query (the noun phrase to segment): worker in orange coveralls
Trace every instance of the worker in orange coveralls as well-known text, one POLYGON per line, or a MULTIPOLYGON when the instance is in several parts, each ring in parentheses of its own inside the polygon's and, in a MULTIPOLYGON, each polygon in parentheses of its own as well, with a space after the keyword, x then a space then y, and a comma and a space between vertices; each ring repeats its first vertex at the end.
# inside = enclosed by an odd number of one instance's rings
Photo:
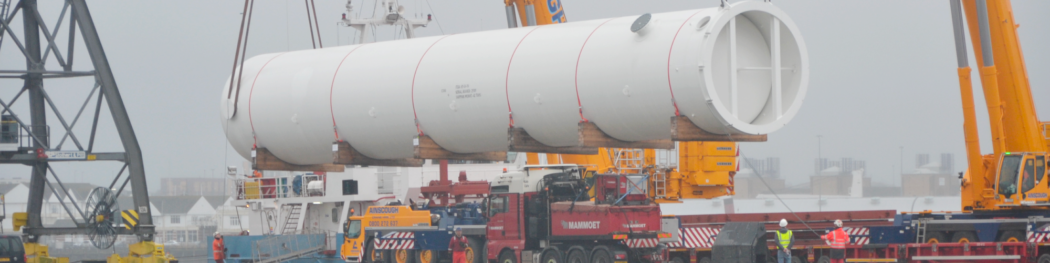
POLYGON ((449 249, 452 253, 453 259, 452 263, 466 263, 466 258, 465 252, 469 244, 467 238, 463 236, 462 229, 459 227, 455 227, 455 236, 452 237, 449 243, 449 249))

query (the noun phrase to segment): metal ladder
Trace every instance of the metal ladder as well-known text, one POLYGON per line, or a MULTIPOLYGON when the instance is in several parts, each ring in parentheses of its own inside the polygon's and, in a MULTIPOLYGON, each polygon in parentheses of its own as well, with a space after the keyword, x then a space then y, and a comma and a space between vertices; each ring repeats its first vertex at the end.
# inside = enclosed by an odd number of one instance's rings
POLYGON ((653 182, 654 196, 659 199, 666 198, 667 192, 666 188, 667 186, 667 171, 656 171, 653 176, 653 182))
POLYGON ((282 229, 282 234, 290 234, 294 233, 297 229, 298 225, 301 215, 302 204, 287 204, 284 206, 290 206, 291 210, 288 216, 285 221, 285 225, 283 231, 282 229))
POLYGON ((925 243, 926 241, 927 228, 928 220, 924 218, 921 218, 915 221, 917 222, 916 226, 916 243, 925 243))

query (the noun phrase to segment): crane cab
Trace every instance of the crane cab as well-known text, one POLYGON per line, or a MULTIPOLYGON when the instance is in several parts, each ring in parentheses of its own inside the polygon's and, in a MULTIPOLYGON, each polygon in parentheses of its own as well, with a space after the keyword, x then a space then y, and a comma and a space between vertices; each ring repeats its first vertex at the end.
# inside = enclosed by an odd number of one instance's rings
POLYGON ((1047 161, 1050 160, 1046 153, 1013 153, 1007 152, 1001 156, 995 186, 996 198, 1000 207, 1040 206, 1050 208, 1050 183, 1047 177, 1047 161))

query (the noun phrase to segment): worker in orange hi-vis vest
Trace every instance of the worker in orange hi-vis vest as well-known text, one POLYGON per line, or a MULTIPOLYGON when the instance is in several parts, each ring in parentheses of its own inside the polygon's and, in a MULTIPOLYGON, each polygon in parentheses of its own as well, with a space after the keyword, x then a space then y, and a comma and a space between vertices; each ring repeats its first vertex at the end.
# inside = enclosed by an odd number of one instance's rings
POLYGON ((219 232, 215 232, 214 236, 214 240, 212 245, 213 249, 213 256, 216 263, 223 263, 225 255, 226 250, 222 236, 219 232))
POLYGON ((827 240, 829 245, 831 248, 830 259, 830 263, 844 263, 846 258, 845 247, 849 241, 849 237, 842 227, 843 224, 841 220, 836 220, 834 223, 836 228, 825 235, 821 235, 821 239, 827 240))

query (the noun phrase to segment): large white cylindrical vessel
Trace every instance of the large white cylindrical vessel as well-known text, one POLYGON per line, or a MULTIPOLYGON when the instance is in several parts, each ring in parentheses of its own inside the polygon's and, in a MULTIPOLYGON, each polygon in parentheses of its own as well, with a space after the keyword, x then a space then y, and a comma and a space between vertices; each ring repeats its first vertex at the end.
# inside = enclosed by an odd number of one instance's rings
POLYGON ((508 150, 508 127, 523 127, 532 137, 549 146, 577 146, 579 121, 591 121, 609 136, 626 141, 667 139, 671 137, 670 120, 676 113, 686 117, 703 130, 716 134, 769 134, 786 124, 798 110, 807 89, 808 61, 803 40, 791 19, 769 2, 739 2, 726 7, 653 14, 651 18, 636 16, 412 39, 261 55, 246 60, 238 91, 231 92, 227 81, 222 97, 222 121, 232 147, 247 158, 253 146, 266 148, 280 159, 297 164, 332 163, 331 142, 342 139, 363 154, 376 159, 412 158, 414 137, 422 132, 445 149, 461 153, 508 150))

